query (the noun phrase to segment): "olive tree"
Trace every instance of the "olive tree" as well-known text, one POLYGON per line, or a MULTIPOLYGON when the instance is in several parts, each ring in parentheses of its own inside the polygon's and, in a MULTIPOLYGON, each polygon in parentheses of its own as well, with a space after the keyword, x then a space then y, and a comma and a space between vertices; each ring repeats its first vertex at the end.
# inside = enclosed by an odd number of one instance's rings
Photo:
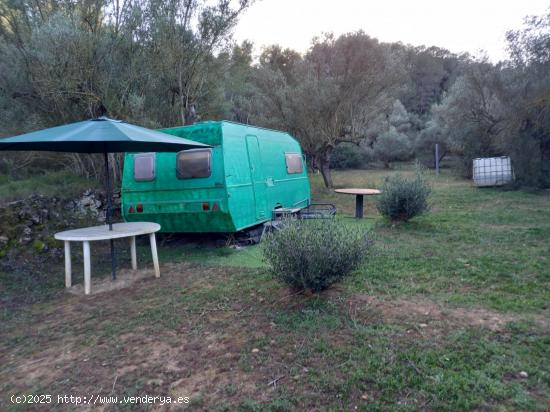
POLYGON ((501 142, 505 132, 507 119, 504 95, 505 91, 503 82, 501 69, 482 62, 471 67, 466 74, 458 78, 440 104, 432 107, 432 127, 438 127, 442 129, 441 133, 449 138, 452 150, 459 155, 462 160, 462 170, 465 176, 471 176, 471 160, 476 157, 503 155, 501 142))
POLYGON ((505 140, 505 146, 511 155, 516 175, 520 184, 537 187, 550 187, 550 10, 541 16, 534 16, 527 18, 523 29, 508 32, 507 37, 511 58, 509 82, 509 94, 507 99, 510 128, 513 132, 506 135, 505 140))
POLYGON ((288 130, 298 138, 305 152, 312 161, 314 167, 320 170, 327 188, 333 186, 330 170, 330 156, 338 143, 347 142, 357 144, 367 136, 369 124, 382 112, 387 110, 391 104, 402 74, 395 55, 388 48, 361 32, 336 37, 328 36, 321 40, 316 39, 308 53, 298 61, 293 61, 293 67, 285 72, 281 68, 263 67, 258 72, 258 82, 264 109, 271 119, 271 123, 276 123, 288 130))
MULTIPOLYGON (((199 111, 219 110, 223 102, 223 60, 216 54, 228 47, 232 29, 241 13, 253 0, 146 0, 134 2, 121 2, 113 0, 69 1, 36 0, 36 1, 0 1, 0 130, 7 135, 103 115, 134 121, 148 127, 172 126, 191 123, 199 117, 199 111)), ((94 156, 51 155, 67 163, 76 173, 87 173, 98 170, 94 156)))

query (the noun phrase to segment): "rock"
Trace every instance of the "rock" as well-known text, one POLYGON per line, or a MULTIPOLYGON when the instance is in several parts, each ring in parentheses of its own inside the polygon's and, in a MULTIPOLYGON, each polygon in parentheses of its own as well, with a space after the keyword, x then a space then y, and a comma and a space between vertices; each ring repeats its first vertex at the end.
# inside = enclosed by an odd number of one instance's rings
POLYGON ((105 220, 104 201, 104 196, 102 192, 89 189, 76 199, 64 199, 53 197, 34 195, 30 196, 25 199, 7 203, 0 205, 0 247, 2 262, 12 259, 11 254, 14 253, 14 259, 25 253, 25 259, 32 261, 32 255, 36 255, 38 260, 43 260, 45 256, 36 252, 48 252, 47 256, 57 259, 62 259, 63 250, 57 250, 63 244, 53 239, 53 234, 68 228, 90 226, 96 225, 105 220))
POLYGON ((58 260, 62 259, 64 256, 64 252, 62 249, 58 248, 49 248, 49 252, 48 252, 50 256, 51 257, 58 260))
POLYGON ((20 245, 27 245, 31 243, 32 239, 31 237, 23 236, 18 241, 20 245))
POLYGON ((521 378, 525 379, 528 378, 529 375, 528 374, 526 371, 523 371, 519 372, 520 379, 521 378))
POLYGON ((41 209, 40 212, 42 222, 43 222, 49 219, 50 215, 49 210, 47 209, 41 209))
POLYGON ((32 242, 32 229, 29 227, 24 227, 22 231, 22 234, 19 239, 19 243, 22 245, 26 245, 32 242))
POLYGON ((72 206, 73 210, 77 211, 83 214, 91 213, 97 216, 100 214, 103 204, 100 198, 99 194, 95 193, 91 189, 87 189, 78 200, 72 202, 72 206))

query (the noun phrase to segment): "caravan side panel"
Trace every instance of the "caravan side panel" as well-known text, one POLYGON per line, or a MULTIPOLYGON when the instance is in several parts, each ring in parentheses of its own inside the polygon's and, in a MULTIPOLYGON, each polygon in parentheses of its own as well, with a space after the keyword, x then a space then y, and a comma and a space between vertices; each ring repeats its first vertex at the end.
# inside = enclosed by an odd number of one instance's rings
POLYGON ((260 143, 261 150, 264 160, 263 165, 266 181, 268 207, 271 212, 275 207, 294 208, 302 208, 306 207, 311 203, 310 198, 310 188, 307 173, 307 169, 300 146, 297 141, 288 134, 266 130, 261 136, 260 143), (300 169, 288 169, 287 159, 298 160, 300 169))
POLYGON ((310 203, 310 189, 306 166, 299 143, 289 135, 285 133, 259 128, 223 122, 224 156, 229 204, 229 209, 238 231, 272 219, 272 210, 276 207, 299 208, 307 207, 310 203), (286 153, 292 153, 297 155, 302 163, 301 173, 288 173, 285 158, 286 153))
POLYGON ((178 177, 176 162, 177 153, 156 153, 154 178, 149 180, 136 180, 134 170, 134 154, 128 153, 125 157, 122 187, 122 213, 125 221, 149 221, 159 223, 163 232, 234 232, 235 226, 228 205, 225 184, 224 164, 221 134, 219 124, 196 127, 187 127, 168 129, 171 134, 207 143, 213 146, 211 150, 211 168, 209 177, 185 178, 178 177))
POLYGON ((223 122, 223 141, 226 187, 228 199, 228 206, 235 225, 236 231, 252 226, 267 220, 267 217, 260 217, 256 215, 256 208, 254 186, 252 172, 252 168, 260 166, 253 161, 261 161, 261 159, 257 159, 253 150, 251 138, 247 140, 247 134, 253 137, 253 133, 247 133, 251 128, 244 126, 223 122), (249 156, 249 146, 251 151, 249 156))

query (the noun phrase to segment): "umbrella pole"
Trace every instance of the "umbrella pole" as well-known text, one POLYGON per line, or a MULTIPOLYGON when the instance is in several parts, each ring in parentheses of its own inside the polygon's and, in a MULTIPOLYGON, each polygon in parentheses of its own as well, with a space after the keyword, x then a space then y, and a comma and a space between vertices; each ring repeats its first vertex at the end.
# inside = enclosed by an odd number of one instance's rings
MULTIPOLYGON (((108 156, 108 152, 104 152, 104 158, 105 166, 107 193, 107 203, 106 220, 110 230, 112 231, 112 196, 110 176, 108 156)), ((112 272, 112 279, 115 280, 116 278, 116 259, 114 247, 114 240, 110 239, 111 266, 112 272)))

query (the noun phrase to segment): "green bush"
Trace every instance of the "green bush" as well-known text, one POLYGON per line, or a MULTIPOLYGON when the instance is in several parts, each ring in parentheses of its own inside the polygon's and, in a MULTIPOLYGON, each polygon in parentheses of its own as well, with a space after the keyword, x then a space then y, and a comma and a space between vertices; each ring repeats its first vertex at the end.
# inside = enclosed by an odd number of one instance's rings
POLYGON ((429 210, 428 198, 431 192, 431 188, 425 180, 421 172, 418 169, 414 179, 408 179, 401 176, 395 176, 387 178, 381 189, 382 192, 378 199, 377 208, 380 213, 392 221, 407 221, 429 210))
POLYGON ((363 148, 357 145, 349 143, 340 143, 333 152, 330 159, 330 167, 333 169, 358 169, 366 166, 368 160, 367 158, 367 154, 363 148))
POLYGON ((269 265, 273 276, 296 290, 317 292, 326 289, 349 274, 363 262, 370 244, 366 231, 335 219, 320 220, 285 220, 280 229, 266 235, 262 242, 262 250, 264 259, 269 265))

